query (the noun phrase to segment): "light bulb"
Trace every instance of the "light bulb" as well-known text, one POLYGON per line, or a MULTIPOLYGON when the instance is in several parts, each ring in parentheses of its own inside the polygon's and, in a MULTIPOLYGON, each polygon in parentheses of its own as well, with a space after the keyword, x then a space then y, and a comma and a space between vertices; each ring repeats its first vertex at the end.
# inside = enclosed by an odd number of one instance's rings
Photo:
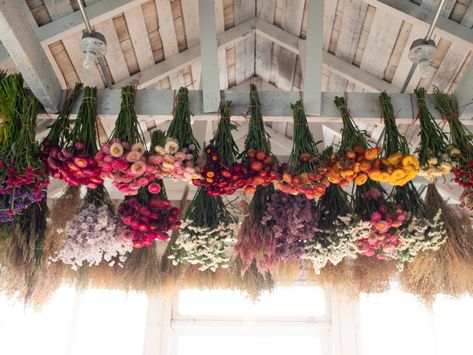
POLYGON ((428 58, 421 58, 418 63, 422 79, 423 78, 427 78, 429 75, 430 67, 430 63, 428 58))
POLYGON ((83 67, 87 69, 91 69, 95 65, 96 53, 92 51, 86 51, 88 52, 84 52, 85 57, 84 58, 83 67))

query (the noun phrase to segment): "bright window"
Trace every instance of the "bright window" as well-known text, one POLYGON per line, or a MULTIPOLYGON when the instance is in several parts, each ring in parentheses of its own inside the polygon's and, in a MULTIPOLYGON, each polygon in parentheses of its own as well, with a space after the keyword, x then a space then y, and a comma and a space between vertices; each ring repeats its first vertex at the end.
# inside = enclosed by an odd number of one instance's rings
POLYGON ((200 291, 202 290, 184 290, 179 293, 178 313, 182 315, 207 316, 265 316, 282 317, 286 316, 301 317, 320 317, 326 315, 326 301, 324 292, 319 288, 315 287, 293 286, 295 287, 277 288, 271 293, 265 292, 257 302, 253 302, 243 293, 226 290, 200 291))
POLYGON ((50 301, 40 313, 27 308, 17 302, 9 300, 5 296, 0 296, 0 354, 17 355, 45 354, 52 355, 78 355, 87 354, 142 355, 146 322, 147 299, 146 295, 114 291, 96 290, 89 290, 78 294, 73 288, 63 287, 57 291, 50 301))
POLYGON ((320 339, 316 337, 266 336, 221 336, 217 337, 213 336, 184 336, 180 338, 177 355, 240 355, 259 355, 263 354, 280 355, 296 354, 299 355, 322 355, 322 349, 320 339))
POLYGON ((228 355, 258 355, 262 354, 285 355, 292 353, 300 355, 329 355, 330 329, 330 309, 327 295, 319 288, 306 286, 278 287, 271 293, 263 293, 258 301, 254 302, 244 294, 236 291, 221 290, 217 291, 184 290, 179 293, 174 306, 170 350, 170 355, 220 355, 224 353, 228 355))
POLYGON ((413 296, 395 289, 387 293, 376 295, 363 296, 360 303, 361 325, 361 331, 363 347, 362 355, 396 355, 400 354, 407 355, 472 355, 470 323, 473 318, 473 297, 464 297, 460 299, 453 299, 441 296, 436 299, 431 312, 413 296))

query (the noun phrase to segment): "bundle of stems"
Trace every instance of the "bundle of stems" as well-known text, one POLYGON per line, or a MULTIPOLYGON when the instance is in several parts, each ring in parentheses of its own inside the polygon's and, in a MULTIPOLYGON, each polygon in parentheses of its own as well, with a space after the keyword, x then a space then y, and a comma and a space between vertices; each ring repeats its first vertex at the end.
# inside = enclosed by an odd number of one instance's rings
POLYGON ((58 114, 58 116, 54 122, 49 126, 50 130, 48 134, 43 141, 43 144, 54 144, 61 148, 65 146, 70 139, 70 124, 71 126, 70 116, 74 107, 74 105, 80 94, 82 90, 82 83, 76 83, 74 88, 70 94, 65 101, 61 109, 58 114))
POLYGON ((338 185, 334 184, 330 184, 325 193, 320 199, 318 203, 318 206, 320 210, 320 217, 318 223, 318 227, 323 230, 333 228, 338 221, 340 217, 346 216, 354 213, 353 207, 350 203, 349 195, 338 185))
POLYGON ((213 197, 208 195, 205 187, 201 186, 198 189, 193 199, 189 205, 184 215, 184 220, 191 220, 194 226, 199 227, 215 228, 220 224, 226 224, 235 223, 236 219, 227 209, 223 201, 221 196, 217 196, 213 197))
POLYGON ((353 147, 360 147, 364 149, 368 149, 368 144, 365 136, 361 130, 357 126, 354 122, 344 98, 336 96, 334 100, 335 104, 340 111, 343 124, 341 133, 342 137, 341 142, 339 147, 339 151, 344 152, 347 150, 351 150, 353 147))
POLYGON ((50 210, 47 227, 42 248, 42 257, 41 266, 39 271, 37 285, 31 297, 31 303, 33 307, 39 309, 46 304, 56 290, 65 283, 69 282, 74 283, 75 277, 77 276, 75 272, 71 270, 70 266, 60 262, 50 263, 50 258, 61 250, 63 246, 65 238, 65 233, 67 222, 73 218, 79 211, 80 207, 80 186, 67 186, 61 196, 55 199, 50 210))
POLYGON ((383 118, 385 127, 384 129, 383 150, 384 156, 389 156, 399 152, 405 155, 409 154, 409 149, 406 137, 400 133, 396 124, 394 110, 392 104, 391 99, 384 90, 379 97, 383 114, 383 118))
POLYGON ((73 128, 70 136, 73 144, 78 141, 84 144, 84 148, 79 150, 89 156, 95 156, 98 150, 97 145, 97 131, 96 127, 97 121, 97 88, 93 87, 85 87, 84 95, 79 110, 76 120, 74 122, 73 128))
POLYGON ((258 91, 255 85, 251 83, 250 92, 250 112, 249 129, 248 134, 245 140, 245 150, 253 149, 257 151, 263 151, 268 154, 271 154, 270 135, 266 132, 262 114, 258 91))
POLYGON ((452 145, 460 151, 459 154, 460 160, 467 162, 473 160, 473 138, 472 134, 459 119, 459 112, 457 103, 452 95, 443 92, 438 88, 434 86, 433 93, 436 103, 436 108, 440 111, 443 118, 448 122, 450 129, 450 141, 452 145))
POLYGON ((39 274, 43 260, 43 243, 46 231, 47 208, 46 199, 41 201, 34 203, 25 210, 23 214, 19 215, 13 226, 12 233, 8 240, 6 247, 4 264, 5 270, 0 273, 0 278, 1 290, 13 296, 17 296, 26 303, 29 303, 37 285, 39 274))
POLYGON ((237 129, 236 125, 232 123, 230 119, 231 115, 231 101, 224 101, 220 107, 220 117, 216 133, 213 139, 209 142, 209 146, 215 150, 220 156, 220 161, 224 166, 229 167, 235 162, 238 155, 238 147, 232 135, 232 131, 237 129))
POLYGON ((182 148, 189 148, 192 146, 195 148, 191 151, 196 159, 198 156, 198 152, 200 148, 199 144, 193 135, 190 115, 188 89, 183 87, 181 87, 178 92, 176 99, 175 111, 173 118, 167 131, 167 137, 175 139, 182 148))
POLYGON ((121 108, 116 121, 114 129, 111 135, 112 140, 114 138, 120 139, 122 142, 126 142, 130 144, 140 143, 144 144, 144 139, 142 130, 135 111, 135 106, 136 86, 124 86, 121 91, 121 108))
POLYGON ((291 108, 293 112, 294 126, 293 145, 288 163, 291 173, 314 172, 316 167, 313 158, 319 157, 319 152, 317 148, 317 144, 310 130, 307 120, 303 105, 301 101, 297 101, 295 104, 291 104, 291 108), (307 155, 311 158, 303 161, 300 156, 303 155, 307 155))
POLYGON ((0 117, 1 121, 0 126, 0 136, 1 150, 2 154, 5 154, 15 140, 21 126, 17 117, 21 117, 23 102, 24 97, 28 95, 24 86, 24 82, 21 74, 6 75, 5 71, 0 71, 0 117))
POLYGON ((415 90, 419 112, 418 116, 421 128, 420 134, 421 140, 419 147, 417 149, 421 166, 426 166, 431 158, 435 158, 439 161, 442 161, 443 154, 447 152, 447 145, 448 139, 446 135, 439 126, 430 112, 427 106, 426 99, 426 90, 423 88, 419 88, 415 90))
POLYGON ((447 204, 439 194, 435 184, 429 184, 426 197, 426 205, 433 209, 441 209, 441 217, 447 232, 447 240, 440 250, 424 252, 416 257, 413 262, 407 265, 401 276, 401 286, 407 291, 419 296, 423 301, 431 305, 437 294, 443 294, 454 297, 458 297, 473 292, 473 231, 470 220, 459 209, 447 204))

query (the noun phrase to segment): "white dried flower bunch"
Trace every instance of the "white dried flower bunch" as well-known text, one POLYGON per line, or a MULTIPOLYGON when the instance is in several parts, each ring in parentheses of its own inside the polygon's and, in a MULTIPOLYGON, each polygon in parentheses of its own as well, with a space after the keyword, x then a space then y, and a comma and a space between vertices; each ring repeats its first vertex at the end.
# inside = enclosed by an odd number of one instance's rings
POLYGON ((100 264, 103 260, 112 266, 117 262, 121 265, 126 259, 126 254, 132 251, 133 247, 131 243, 123 240, 120 237, 121 222, 114 210, 107 205, 96 206, 94 203, 88 205, 83 209, 67 223, 65 232, 66 236, 65 242, 62 248, 57 255, 50 259, 54 262, 61 261, 66 264, 71 265, 72 270, 77 270, 84 265, 92 266, 100 264))
POLYGON ((362 221, 350 215, 339 217, 339 221, 334 228, 318 231, 318 236, 311 241, 306 245, 305 252, 301 258, 312 262, 316 274, 319 274, 321 269, 329 262, 336 265, 347 257, 356 258, 359 250, 356 244, 357 239, 364 237, 370 233, 371 227, 370 223, 362 221))
POLYGON ((402 271, 406 262, 411 263, 420 252, 429 251, 436 251, 446 242, 447 234, 442 220, 441 222, 441 210, 438 210, 431 220, 424 218, 413 217, 407 228, 400 234, 400 244, 398 248, 398 251, 391 256, 398 261, 397 266, 398 270, 402 271))
POLYGON ((200 265, 199 270, 201 271, 210 270, 214 272, 219 268, 228 268, 230 260, 228 253, 229 246, 235 243, 238 233, 238 225, 234 223, 226 224, 221 222, 216 228, 200 227, 194 226, 192 220, 185 220, 181 225, 180 231, 171 255, 169 256, 174 266, 184 262, 187 262, 193 265, 200 265))

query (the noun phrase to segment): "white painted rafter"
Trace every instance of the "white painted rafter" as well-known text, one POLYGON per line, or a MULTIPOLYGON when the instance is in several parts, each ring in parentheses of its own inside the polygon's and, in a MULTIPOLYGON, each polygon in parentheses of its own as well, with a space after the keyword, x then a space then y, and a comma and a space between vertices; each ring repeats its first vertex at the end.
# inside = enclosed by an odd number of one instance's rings
POLYGON ((303 99, 304 107, 307 113, 317 115, 321 113, 321 99, 322 77, 323 28, 324 4, 323 0, 308 1, 308 17, 311 19, 308 23, 306 44, 304 54, 299 56, 304 58, 302 65, 304 67, 303 86, 303 99))
POLYGON ((200 32, 201 64, 202 79, 201 83, 203 91, 203 106, 204 112, 217 112, 220 104, 220 87, 218 60, 217 41, 214 0, 199 0, 200 32))
POLYGON ((0 1, 0 38, 6 49, 31 90, 44 107, 47 112, 56 112, 61 101, 62 95, 61 86, 42 48, 34 31, 35 29, 32 24, 28 21, 27 11, 18 1, 0 1))
MULTIPOLYGON (((346 96, 348 105, 353 118, 358 122, 378 123, 381 115, 378 93, 344 93, 322 92, 321 116, 307 115, 308 122, 341 122, 340 114, 333 102, 335 96, 346 96)), ((175 98, 173 90, 148 89, 137 91, 135 108, 139 118, 143 120, 170 120, 175 98)), ((269 91, 259 91, 262 108, 262 112, 266 121, 274 121, 279 122, 292 121, 292 113, 290 105, 301 98, 301 92, 269 91)), ((98 91, 97 99, 98 107, 98 115, 103 119, 116 119, 120 109, 121 94, 120 89, 103 89, 98 91)), ((419 124, 415 119, 417 112, 415 101, 410 94, 391 94, 391 100, 396 111, 398 124, 419 124)), ((229 90, 224 93, 226 100, 232 101, 233 105, 232 119, 239 121, 246 121, 249 102, 249 96, 247 91, 235 91, 229 90)), ((196 120, 218 120, 218 113, 205 113, 202 106, 202 90, 189 90, 190 110, 196 120)), ((440 120, 440 116, 433 104, 432 98, 428 94, 427 99, 429 107, 434 117, 440 120)), ((51 119, 57 116, 48 114, 40 115, 40 119, 51 119)), ((471 119, 467 117, 460 117, 464 121, 471 125, 471 119)), ((72 113, 73 119, 78 110, 77 105, 72 113)))

